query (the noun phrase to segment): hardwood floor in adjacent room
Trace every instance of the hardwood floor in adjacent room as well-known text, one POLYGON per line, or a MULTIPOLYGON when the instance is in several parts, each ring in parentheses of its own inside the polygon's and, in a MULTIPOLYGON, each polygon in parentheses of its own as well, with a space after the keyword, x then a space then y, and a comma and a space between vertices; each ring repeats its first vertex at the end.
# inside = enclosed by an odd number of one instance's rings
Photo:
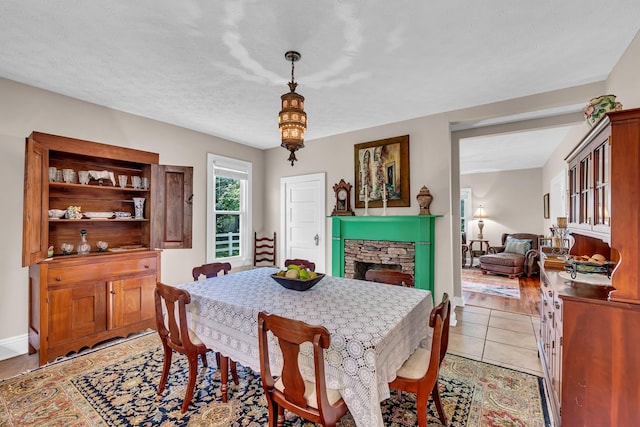
POLYGON ((518 278, 520 289, 520 299, 490 295, 474 292, 463 291, 462 293, 466 305, 476 306, 480 307, 533 316, 539 316, 540 300, 540 296, 539 292, 540 286, 539 276, 525 277, 518 278))

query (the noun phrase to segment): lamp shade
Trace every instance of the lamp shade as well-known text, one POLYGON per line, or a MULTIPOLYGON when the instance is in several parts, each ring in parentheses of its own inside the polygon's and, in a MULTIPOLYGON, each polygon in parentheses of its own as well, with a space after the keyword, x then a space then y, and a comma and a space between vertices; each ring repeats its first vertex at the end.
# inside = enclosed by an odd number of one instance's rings
POLYGON ((489 217, 485 209, 481 204, 476 210, 473 215, 473 218, 476 219, 484 219, 489 218, 489 217))
POLYGON ((294 75, 294 62, 298 61, 301 57, 300 53, 293 51, 289 51, 285 53, 285 58, 291 61, 291 80, 288 84, 290 92, 286 93, 281 96, 281 110, 278 117, 279 127, 282 142, 280 146, 290 151, 289 161, 293 167, 296 160, 295 152, 304 147, 304 136, 307 126, 307 116, 304 110, 304 102, 305 98, 301 95, 295 92, 297 86, 294 75))

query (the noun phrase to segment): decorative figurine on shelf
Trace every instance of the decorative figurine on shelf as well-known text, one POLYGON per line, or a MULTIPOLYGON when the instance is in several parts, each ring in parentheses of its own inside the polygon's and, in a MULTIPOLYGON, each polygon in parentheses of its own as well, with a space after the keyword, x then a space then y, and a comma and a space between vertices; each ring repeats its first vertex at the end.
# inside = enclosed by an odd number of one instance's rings
POLYGON ((351 203, 350 194, 352 187, 352 185, 344 181, 342 178, 339 183, 335 184, 333 187, 334 193, 335 191, 336 203, 331 216, 353 216, 354 213, 351 207, 351 203))
POLYGON ((433 197, 430 192, 430 191, 426 186, 422 186, 422 187, 416 198, 420 207, 419 215, 431 215, 429 208, 432 201, 433 197))
POLYGON ((82 219, 83 215, 81 211, 81 207, 79 206, 68 206, 66 210, 66 215, 65 213, 66 218, 71 219, 82 219))

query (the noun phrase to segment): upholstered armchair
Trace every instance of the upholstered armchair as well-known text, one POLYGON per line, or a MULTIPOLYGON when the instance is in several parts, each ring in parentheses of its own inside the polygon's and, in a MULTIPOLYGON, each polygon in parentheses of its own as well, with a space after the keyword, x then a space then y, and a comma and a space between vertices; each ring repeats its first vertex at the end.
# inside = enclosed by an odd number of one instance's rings
POLYGON ((496 246, 490 247, 487 254, 480 257, 480 268, 484 274, 489 273, 507 275, 511 278, 519 277, 524 274, 528 277, 539 272, 538 259, 539 259, 538 238, 544 236, 527 233, 520 233, 510 234, 504 233, 502 236, 502 246, 496 246))

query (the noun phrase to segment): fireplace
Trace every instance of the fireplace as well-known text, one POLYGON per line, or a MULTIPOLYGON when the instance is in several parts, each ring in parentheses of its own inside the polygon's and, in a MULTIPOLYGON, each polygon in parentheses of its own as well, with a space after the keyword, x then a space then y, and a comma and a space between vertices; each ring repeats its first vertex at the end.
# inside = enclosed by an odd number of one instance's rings
POLYGON ((421 215, 419 216, 366 216, 332 217, 332 254, 331 259, 333 276, 358 278, 365 273, 367 268, 391 268, 414 274, 415 287, 433 291, 434 271, 434 245, 435 219, 441 215, 421 215), (370 264, 357 266, 365 272, 356 272, 357 263, 370 264))
POLYGON ((415 266, 415 244, 412 242, 402 242, 378 240, 345 239, 344 248, 344 277, 364 280, 366 272, 370 269, 389 269, 401 271, 405 273, 414 274, 415 266))
POLYGON ((403 271, 401 265, 397 264, 377 264, 358 261, 354 261, 354 271, 351 277, 346 266, 345 269, 345 277, 350 278, 350 277, 355 279, 364 280, 368 271, 373 270, 379 270, 383 269, 388 270, 403 271))

